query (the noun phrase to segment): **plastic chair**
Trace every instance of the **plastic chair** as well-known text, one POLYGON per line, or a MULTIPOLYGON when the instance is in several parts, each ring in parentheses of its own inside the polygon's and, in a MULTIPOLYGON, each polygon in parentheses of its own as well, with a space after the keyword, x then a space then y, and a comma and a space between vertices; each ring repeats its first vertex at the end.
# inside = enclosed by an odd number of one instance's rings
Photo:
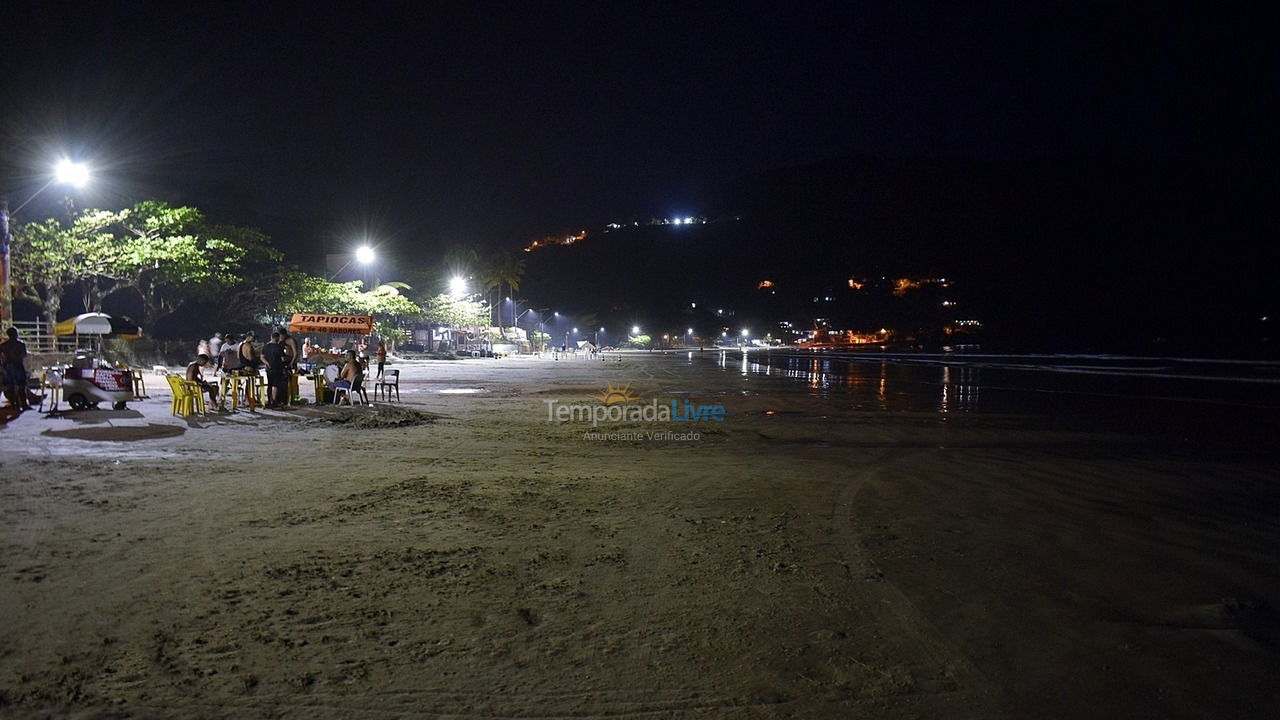
POLYGON ((369 403, 368 397, 363 387, 363 383, 359 383, 350 388, 344 387, 333 387, 334 393, 334 405, 339 404, 339 397, 346 394, 349 403, 353 405, 363 401, 364 405, 369 403))
POLYGON ((144 377, 141 369, 131 369, 130 372, 133 383, 133 387, 134 399, 138 400, 149 399, 148 393, 147 395, 144 377))
POLYGON ((385 393, 385 399, 389 402, 392 389, 394 389, 397 401, 400 401, 399 389, 400 369, 386 369, 383 376, 375 385, 375 400, 378 399, 380 394, 385 393))
POLYGON ((200 414, 207 414, 205 399, 205 390, 197 382, 181 379, 179 381, 193 399, 194 411, 200 414))
POLYGON ((172 392, 171 415, 184 417, 193 414, 195 410, 195 399, 183 380, 170 374, 166 379, 172 392))
POLYGON ((47 398, 50 404, 49 414, 58 414, 57 407, 61 399, 62 391, 62 373, 56 370, 44 370, 39 375, 41 390, 41 399, 38 412, 42 411, 47 398))

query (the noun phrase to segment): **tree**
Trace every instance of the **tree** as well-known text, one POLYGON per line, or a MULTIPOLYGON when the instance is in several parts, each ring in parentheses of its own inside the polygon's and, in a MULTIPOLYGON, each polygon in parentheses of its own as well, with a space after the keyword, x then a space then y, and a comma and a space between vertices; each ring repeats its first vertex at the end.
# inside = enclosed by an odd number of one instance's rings
POLYGON ((373 316, 380 334, 389 334, 404 319, 420 316, 423 310, 402 294, 401 290, 408 290, 409 286, 399 283, 390 283, 379 286, 368 292, 361 292, 361 281, 338 283, 291 269, 281 277, 279 294, 275 305, 267 315, 268 323, 283 325, 293 313, 369 314, 373 316))
POLYGON ((498 300, 495 304, 499 309, 498 324, 502 323, 500 299, 504 296, 502 290, 505 285, 513 295, 518 289, 524 274, 524 259, 511 252, 497 253, 490 257, 483 270, 483 279, 486 290, 496 288, 498 292, 498 300))
POLYGON ((31 302, 38 307, 51 327, 57 320, 63 297, 69 289, 80 283, 83 292, 89 292, 83 284, 86 279, 99 277, 118 257, 119 247, 108 228, 118 220, 118 214, 97 210, 87 210, 80 213, 67 228, 54 219, 23 224, 14 229, 11 250, 15 297, 31 302))
POLYGON ((459 328, 476 328, 488 326, 489 318, 489 305, 476 296, 456 296, 446 293, 429 298, 422 308, 423 317, 429 322, 459 328))
POLYGON ((173 208, 162 202, 145 201, 120 214, 119 226, 122 230, 121 248, 108 274, 115 282, 108 294, 127 289, 135 289, 142 302, 144 325, 153 327, 159 319, 174 312, 187 299, 207 285, 226 286, 239 278, 234 272, 246 253, 245 249, 226 239, 210 235, 204 225, 204 217, 197 209, 190 207, 173 208))

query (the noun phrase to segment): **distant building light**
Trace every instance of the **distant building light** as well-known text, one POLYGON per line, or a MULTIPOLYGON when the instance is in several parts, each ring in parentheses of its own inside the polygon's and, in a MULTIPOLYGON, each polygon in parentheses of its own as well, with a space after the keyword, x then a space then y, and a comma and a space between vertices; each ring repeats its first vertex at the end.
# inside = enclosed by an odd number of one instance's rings
POLYGON ((679 225, 683 222, 680 218, 676 218, 673 220, 673 224, 678 225, 679 225))
POLYGON ((693 218, 687 217, 683 220, 685 224, 692 224, 693 222, 693 218))

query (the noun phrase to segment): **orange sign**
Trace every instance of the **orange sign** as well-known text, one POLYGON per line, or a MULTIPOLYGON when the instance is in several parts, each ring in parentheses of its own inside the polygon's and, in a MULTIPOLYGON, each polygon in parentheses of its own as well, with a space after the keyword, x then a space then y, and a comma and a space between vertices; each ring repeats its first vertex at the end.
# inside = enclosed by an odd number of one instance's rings
POLYGON ((318 314, 296 313, 292 317, 288 328, 291 333, 323 333, 357 335, 368 335, 372 333, 373 327, 373 316, 364 315, 318 314))

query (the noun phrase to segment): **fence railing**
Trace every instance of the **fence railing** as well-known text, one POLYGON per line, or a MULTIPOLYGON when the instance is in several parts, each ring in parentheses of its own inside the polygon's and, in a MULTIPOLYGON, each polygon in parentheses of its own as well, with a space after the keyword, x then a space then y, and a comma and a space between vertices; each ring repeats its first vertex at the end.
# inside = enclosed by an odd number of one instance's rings
POLYGON ((10 324, 18 330, 20 339, 25 342, 30 353, 47 353, 56 351, 56 339, 50 326, 43 320, 26 321, 16 320, 10 324))

